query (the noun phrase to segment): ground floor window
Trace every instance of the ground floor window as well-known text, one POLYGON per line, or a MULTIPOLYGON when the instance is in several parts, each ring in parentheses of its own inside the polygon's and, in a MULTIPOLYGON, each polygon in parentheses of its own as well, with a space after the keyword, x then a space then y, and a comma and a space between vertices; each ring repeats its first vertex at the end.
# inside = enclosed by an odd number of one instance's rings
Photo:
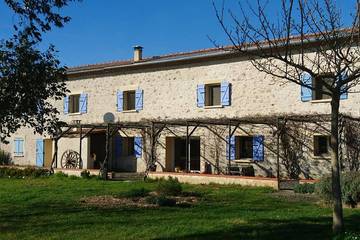
POLYGON ((328 136, 316 136, 318 135, 314 136, 314 156, 321 156, 328 155, 329 153, 329 147, 330 137, 328 136))
POLYGON ((14 141, 14 156, 24 156, 24 139, 22 138, 15 138, 14 141))
POLYGON ((236 159, 252 159, 253 157, 253 137, 251 136, 238 136, 235 138, 236 150, 236 159))

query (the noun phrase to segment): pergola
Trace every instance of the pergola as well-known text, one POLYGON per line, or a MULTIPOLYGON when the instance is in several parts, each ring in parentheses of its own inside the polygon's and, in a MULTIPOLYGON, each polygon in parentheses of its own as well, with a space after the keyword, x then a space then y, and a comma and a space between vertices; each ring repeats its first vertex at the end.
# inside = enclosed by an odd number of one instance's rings
MULTIPOLYGON (((59 131, 53 137, 55 144, 55 149, 52 161, 51 168, 58 162, 58 141, 64 137, 74 137, 79 138, 79 151, 81 159, 82 140, 92 133, 99 132, 105 132, 106 136, 105 153, 105 157, 101 165, 101 173, 105 179, 107 175, 107 166, 109 158, 110 144, 112 137, 119 131, 126 135, 125 129, 133 129, 142 130, 150 135, 150 159, 147 164, 146 172, 150 171, 152 166, 156 161, 155 150, 159 136, 163 130, 167 130, 175 136, 178 136, 170 127, 186 127, 186 170, 190 171, 190 138, 198 128, 205 128, 217 136, 223 141, 227 143, 229 141, 212 129, 211 126, 223 126, 227 128, 229 137, 233 136, 238 128, 240 130, 242 125, 257 124, 263 124, 271 126, 275 129, 273 133, 277 137, 276 143, 277 175, 278 179, 280 175, 280 130, 288 121, 310 123, 321 125, 320 123, 329 122, 332 117, 328 114, 310 114, 308 115, 290 115, 268 116, 257 116, 236 118, 204 119, 184 119, 162 120, 149 120, 137 122, 117 122, 97 124, 83 124, 79 121, 73 124, 65 124, 59 127, 59 131)), ((357 118, 345 115, 340 115, 340 124, 346 119, 360 122, 360 118, 357 118)), ((231 167, 231 160, 228 158, 228 167, 231 167)), ((228 148, 229 154, 230 157, 230 148, 228 148)))

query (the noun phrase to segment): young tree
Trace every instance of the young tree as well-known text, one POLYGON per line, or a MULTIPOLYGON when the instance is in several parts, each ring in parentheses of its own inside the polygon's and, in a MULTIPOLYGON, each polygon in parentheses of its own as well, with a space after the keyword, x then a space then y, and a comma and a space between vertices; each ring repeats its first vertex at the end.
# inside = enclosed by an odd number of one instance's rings
POLYGON ((222 28, 232 45, 228 50, 240 52, 249 57, 254 67, 258 70, 272 76, 279 84, 290 83, 296 84, 301 86, 304 96, 311 98, 312 91, 316 91, 331 98, 331 138, 330 142, 331 152, 333 202, 333 233, 341 233, 344 229, 340 181, 339 150, 339 105, 341 97, 350 89, 359 83, 360 69, 358 62, 360 58, 360 46, 358 12, 359 0, 353 2, 355 11, 351 14, 352 20, 351 24, 345 24, 339 9, 334 0, 280 0, 281 7, 278 14, 267 11, 267 1, 256 0, 254 5, 247 2, 247 9, 239 2, 239 13, 231 9, 226 10, 223 3, 221 7, 213 3, 217 18, 222 28), (324 87, 315 89, 312 84, 313 81, 319 83, 324 87))
POLYGON ((0 141, 6 142, 6 138, 23 126, 31 126, 36 133, 51 132, 55 129, 58 111, 54 108, 49 100, 59 100, 64 96, 67 91, 65 83, 66 75, 66 68, 62 66, 56 56, 56 50, 51 44, 46 51, 39 50, 39 44, 42 40, 42 35, 52 29, 52 27, 63 27, 65 23, 71 19, 67 16, 63 16, 58 12, 72 0, 4 0, 6 5, 14 12, 13 21, 15 21, 13 28, 14 32, 12 36, 7 39, 0 39, 0 141))

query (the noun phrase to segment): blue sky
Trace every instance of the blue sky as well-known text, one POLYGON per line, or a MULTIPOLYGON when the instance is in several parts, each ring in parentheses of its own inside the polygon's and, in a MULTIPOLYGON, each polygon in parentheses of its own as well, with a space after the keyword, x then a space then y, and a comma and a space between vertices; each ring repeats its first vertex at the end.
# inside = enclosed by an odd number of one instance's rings
MULTIPOLYGON (((75 2, 65 9, 64 13, 71 16, 72 20, 63 29, 55 29, 44 36, 44 45, 53 43, 59 51, 59 57, 63 64, 72 66, 132 58, 132 46, 141 44, 144 48, 144 55, 149 56, 214 47, 207 37, 209 35, 220 43, 227 44, 226 39, 216 20, 214 11, 210 0, 84 0, 80 2, 75 2)), ((14 17, 1 0, 0 2, 0 39, 11 34, 11 28, 14 17)), ((353 1, 348 0, 338 1, 340 6, 345 9, 353 8, 353 1)), ((279 0, 270 0, 269 9, 275 12, 279 5, 279 0)), ((226 0, 227 7, 236 8, 238 0, 226 0)), ((217 0, 218 4, 223 1, 217 0)))

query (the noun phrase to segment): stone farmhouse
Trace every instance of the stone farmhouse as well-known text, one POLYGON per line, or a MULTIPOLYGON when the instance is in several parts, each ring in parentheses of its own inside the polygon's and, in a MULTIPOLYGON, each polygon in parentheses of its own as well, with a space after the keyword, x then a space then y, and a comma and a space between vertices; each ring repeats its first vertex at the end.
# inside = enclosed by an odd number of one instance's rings
MULTIPOLYGON (((132 60, 80 66, 69 68, 67 85, 71 92, 65 99, 54 103, 61 113, 60 118, 65 124, 58 136, 46 136, 34 135, 31 129, 23 128, 10 138, 10 144, 0 147, 11 153, 14 163, 20 165, 33 165, 41 167, 96 169, 104 168, 109 172, 143 172, 150 170, 161 172, 185 172, 219 174, 237 174, 273 177, 279 174, 285 177, 291 177, 291 171, 295 168, 300 178, 313 179, 330 171, 329 138, 329 124, 325 117, 331 112, 328 96, 291 83, 287 84, 279 84, 271 77, 256 70, 246 56, 222 49, 209 49, 144 58, 142 56, 143 47, 135 46, 132 60), (284 135, 279 134, 278 128, 285 120, 288 124, 288 133, 284 135), (311 116, 317 116, 317 120, 313 121, 311 116)), ((360 96, 351 92, 341 95, 341 112, 359 118, 360 96)), ((323 86, 304 73, 302 79, 320 90, 323 86)))

